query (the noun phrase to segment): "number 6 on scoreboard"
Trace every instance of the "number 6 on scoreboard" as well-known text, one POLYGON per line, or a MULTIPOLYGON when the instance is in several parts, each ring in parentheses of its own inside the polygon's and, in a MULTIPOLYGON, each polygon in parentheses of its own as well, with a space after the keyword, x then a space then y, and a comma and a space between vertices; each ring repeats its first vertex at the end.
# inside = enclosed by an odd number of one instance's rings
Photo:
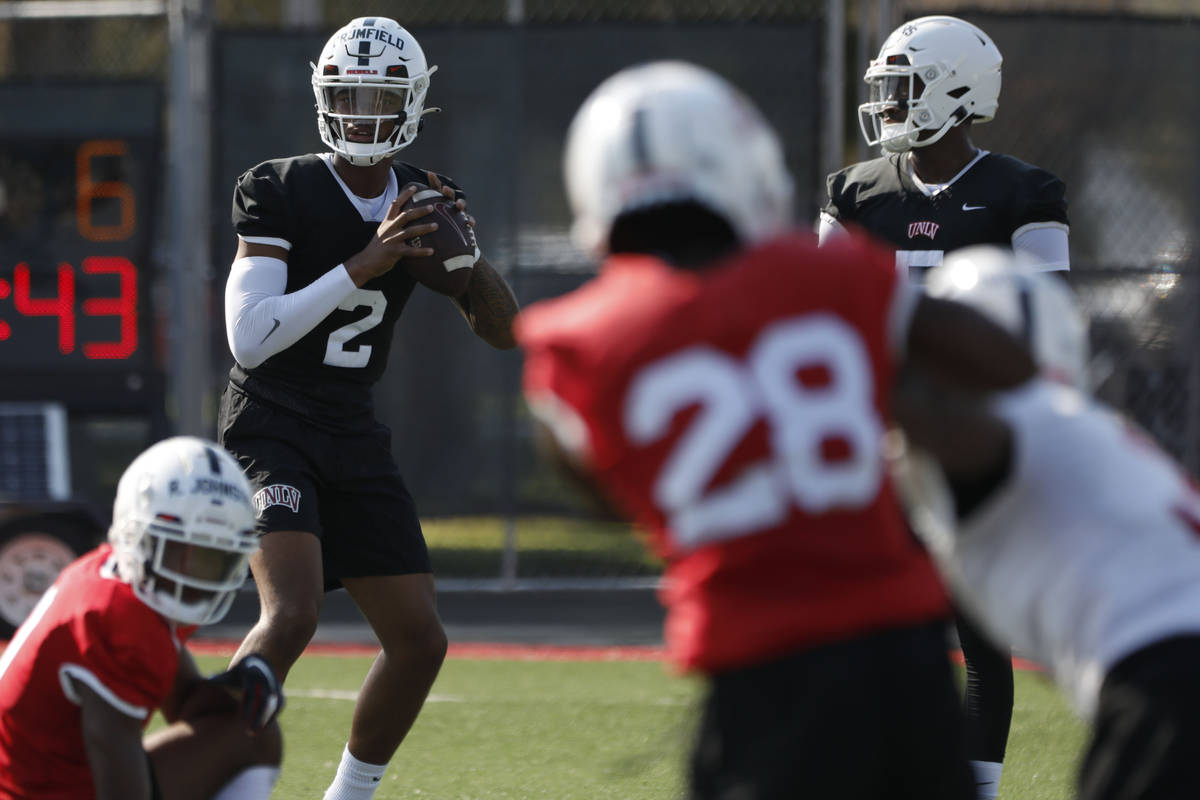
POLYGON ((136 206, 133 188, 127 182, 111 180, 94 181, 92 163, 94 159, 102 157, 121 157, 126 155, 127 146, 124 140, 89 140, 80 145, 76 154, 76 218, 78 230, 83 237, 92 241, 122 241, 131 238, 136 224, 136 206), (95 224, 93 218, 93 204, 97 199, 116 198, 119 208, 119 221, 114 224, 95 224))

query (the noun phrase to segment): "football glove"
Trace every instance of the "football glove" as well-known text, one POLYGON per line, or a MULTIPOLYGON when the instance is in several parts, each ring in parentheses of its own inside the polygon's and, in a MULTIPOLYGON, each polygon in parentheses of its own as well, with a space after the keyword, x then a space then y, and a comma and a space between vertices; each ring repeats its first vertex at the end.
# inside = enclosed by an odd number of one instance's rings
POLYGON ((285 699, 278 679, 269 663, 256 653, 243 658, 225 672, 212 676, 209 681, 240 693, 240 714, 252 730, 263 730, 285 706, 285 699))

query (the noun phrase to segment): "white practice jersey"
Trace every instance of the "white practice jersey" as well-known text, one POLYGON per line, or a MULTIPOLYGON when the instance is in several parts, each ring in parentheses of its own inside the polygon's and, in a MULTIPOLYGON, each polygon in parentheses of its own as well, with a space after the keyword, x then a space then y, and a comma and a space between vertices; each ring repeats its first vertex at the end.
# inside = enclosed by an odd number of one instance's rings
POLYGON ((1103 675, 1122 658, 1172 634, 1200 632, 1200 495, 1173 461, 1119 415, 1072 389, 1042 381, 997 399, 994 409, 1014 430, 1014 464, 1007 482, 960 525, 957 536, 935 537, 929 544, 960 601, 996 639, 1049 668, 1084 717, 1093 715, 1103 675))

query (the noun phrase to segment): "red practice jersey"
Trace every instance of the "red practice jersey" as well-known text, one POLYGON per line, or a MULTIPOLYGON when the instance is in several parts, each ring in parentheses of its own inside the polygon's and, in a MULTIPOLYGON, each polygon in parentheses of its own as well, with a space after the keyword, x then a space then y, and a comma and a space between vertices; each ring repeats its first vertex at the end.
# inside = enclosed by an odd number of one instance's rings
POLYGON ((665 640, 681 666, 712 672, 751 664, 799 649, 882 629, 932 620, 948 613, 945 597, 929 559, 909 535, 886 474, 882 443, 898 352, 906 336, 915 292, 897 275, 891 254, 852 238, 818 250, 813 238, 799 235, 768 242, 702 273, 680 270, 647 256, 614 256, 594 281, 566 296, 537 304, 521 314, 517 335, 526 352, 524 386, 532 409, 588 467, 611 499, 650 532, 667 565, 663 598, 668 610, 665 640))
POLYGON ((0 657, 0 798, 28 800, 77 800, 94 797, 94 785, 84 746, 78 697, 67 678, 86 684, 122 712, 146 722, 169 694, 177 674, 181 641, 167 620, 138 599, 129 585, 114 576, 112 550, 107 543, 78 559, 60 574, 0 657))

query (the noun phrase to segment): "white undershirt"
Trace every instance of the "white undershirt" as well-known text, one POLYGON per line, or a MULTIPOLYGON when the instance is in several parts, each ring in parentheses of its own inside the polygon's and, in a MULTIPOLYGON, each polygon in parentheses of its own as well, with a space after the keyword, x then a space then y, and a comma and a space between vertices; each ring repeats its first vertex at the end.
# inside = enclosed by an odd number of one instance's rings
MULTIPOLYGON (((291 346, 327 317, 356 287, 343 265, 337 265, 307 286, 287 294, 287 262, 277 258, 258 256, 235 260, 231 268, 225 291, 226 332, 231 351, 239 364, 246 368, 254 368, 271 356, 291 346)), ((322 159, 348 199, 358 211, 364 221, 379 222, 385 218, 388 208, 399 192, 395 171, 389 171, 388 184, 383 193, 374 198, 362 198, 352 192, 335 170, 332 154, 320 154, 322 159)), ((272 245, 291 250, 291 242, 280 237, 238 237, 247 242, 272 245)))
POLYGON ((955 175, 948 181, 941 183, 925 183, 917 176, 913 167, 911 153, 908 158, 904 159, 903 168, 918 189, 927 196, 931 197, 943 191, 952 185, 985 156, 990 152, 980 149, 974 157, 955 175))

